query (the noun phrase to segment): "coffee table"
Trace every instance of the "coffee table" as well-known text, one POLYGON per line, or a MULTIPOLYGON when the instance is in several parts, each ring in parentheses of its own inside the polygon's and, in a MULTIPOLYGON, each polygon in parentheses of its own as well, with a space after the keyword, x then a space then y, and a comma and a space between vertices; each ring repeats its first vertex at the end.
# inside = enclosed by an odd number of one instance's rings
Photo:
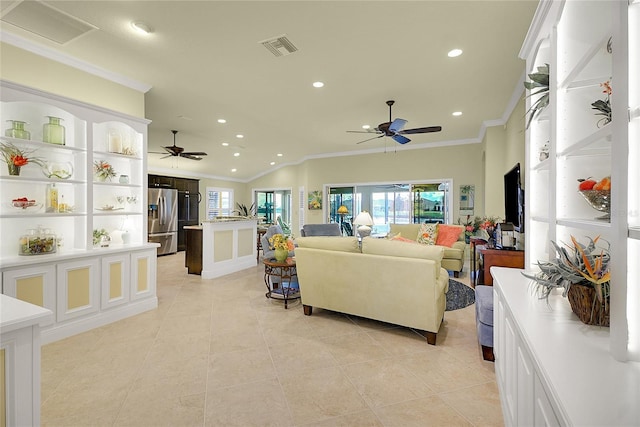
POLYGON ((266 297, 269 298, 283 300, 285 309, 288 309, 288 301, 300 298, 299 288, 293 286, 294 282, 297 286, 297 272, 295 259, 289 257, 285 261, 281 262, 274 259, 263 259, 263 263, 265 267, 264 279, 267 290, 266 297))

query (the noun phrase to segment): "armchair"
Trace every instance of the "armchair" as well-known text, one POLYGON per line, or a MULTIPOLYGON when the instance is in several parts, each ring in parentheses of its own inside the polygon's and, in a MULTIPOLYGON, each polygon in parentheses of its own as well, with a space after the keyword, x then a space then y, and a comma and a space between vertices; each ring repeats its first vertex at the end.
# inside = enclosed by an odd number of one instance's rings
POLYGON ((280 233, 285 235, 286 236, 291 236, 291 230, 288 224, 284 223, 280 215, 277 218, 278 227, 279 226, 281 230, 280 233))

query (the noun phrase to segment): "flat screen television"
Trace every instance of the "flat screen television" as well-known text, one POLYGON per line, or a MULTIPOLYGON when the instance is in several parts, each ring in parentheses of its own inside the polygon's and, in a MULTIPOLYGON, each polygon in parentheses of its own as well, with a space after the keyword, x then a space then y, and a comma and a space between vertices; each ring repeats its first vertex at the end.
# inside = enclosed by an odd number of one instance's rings
POLYGON ((504 222, 513 224, 516 231, 523 233, 524 231, 524 192, 521 187, 520 163, 517 163, 513 168, 504 175, 505 218, 504 222))

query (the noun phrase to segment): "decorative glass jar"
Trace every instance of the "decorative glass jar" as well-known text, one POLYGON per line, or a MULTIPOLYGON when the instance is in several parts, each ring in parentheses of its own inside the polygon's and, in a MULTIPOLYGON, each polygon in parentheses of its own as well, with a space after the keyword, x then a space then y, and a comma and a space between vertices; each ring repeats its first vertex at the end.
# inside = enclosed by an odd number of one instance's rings
POLYGON ((8 137, 21 139, 30 140, 30 132, 24 129, 24 125, 25 127, 26 122, 14 120, 7 120, 12 126, 5 131, 5 136, 8 137))
POLYGON ((26 233, 19 238, 19 255, 37 255, 55 253, 57 249, 56 235, 49 230, 40 226, 36 229, 28 229, 26 233))
POLYGON ((65 145, 65 128, 60 124, 63 119, 56 117, 52 116, 48 116, 49 122, 43 125, 43 141, 49 143, 60 145, 65 145))

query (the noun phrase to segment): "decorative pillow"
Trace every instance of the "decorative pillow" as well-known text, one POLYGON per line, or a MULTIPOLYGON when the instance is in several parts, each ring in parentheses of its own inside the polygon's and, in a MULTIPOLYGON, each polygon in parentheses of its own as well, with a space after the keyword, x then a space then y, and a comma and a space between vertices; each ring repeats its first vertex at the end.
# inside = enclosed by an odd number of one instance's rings
POLYGON ((458 239, 463 230, 463 227, 444 224, 440 224, 438 227, 437 237, 436 241, 436 245, 451 247, 458 239))
POLYGON ((424 244, 431 245, 435 245, 436 240, 437 236, 437 224, 421 224, 416 241, 419 243, 424 244))
POLYGON ((390 240, 405 242, 416 243, 416 240, 409 239, 401 236, 399 232, 397 235, 393 236, 390 240))

